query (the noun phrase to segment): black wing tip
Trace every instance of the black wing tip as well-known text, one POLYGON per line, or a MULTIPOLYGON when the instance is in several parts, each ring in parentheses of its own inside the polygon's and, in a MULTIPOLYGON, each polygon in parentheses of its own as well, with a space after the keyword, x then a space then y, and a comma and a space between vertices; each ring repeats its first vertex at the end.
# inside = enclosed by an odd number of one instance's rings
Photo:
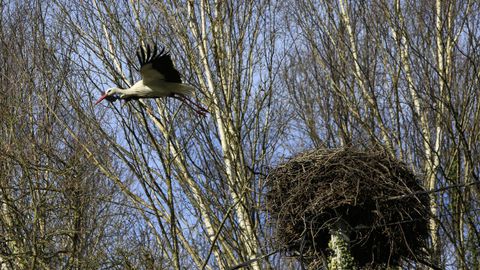
POLYGON ((155 44, 147 44, 140 47, 137 53, 140 63, 140 68, 148 64, 152 64, 152 68, 161 73, 164 77, 165 81, 178 83, 182 83, 181 76, 179 72, 175 68, 172 61, 169 51, 163 46, 159 47, 155 44))
POLYGON ((142 47, 141 47, 137 50, 136 55, 141 66, 142 65, 143 65, 144 62, 143 57, 143 51, 142 47))
POLYGON ((169 52, 165 51, 165 47, 164 46, 160 46, 160 48, 157 44, 154 43, 150 44, 146 44, 145 46, 141 45, 137 51, 136 54, 141 66, 143 66, 152 62, 164 56, 170 56, 169 52))

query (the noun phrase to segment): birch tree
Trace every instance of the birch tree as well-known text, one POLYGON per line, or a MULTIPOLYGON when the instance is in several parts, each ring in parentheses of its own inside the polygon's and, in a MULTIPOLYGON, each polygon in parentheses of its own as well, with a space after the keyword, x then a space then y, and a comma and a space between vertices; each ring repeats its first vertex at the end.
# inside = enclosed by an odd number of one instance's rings
MULTIPOLYGON (((95 164, 135 203, 152 233, 151 237, 162 250, 162 256, 174 270, 187 267, 224 269, 261 256, 269 252, 264 235, 264 220, 259 211, 261 203, 261 175, 274 153, 283 131, 284 114, 275 114, 282 108, 272 101, 275 97, 274 84, 280 59, 277 55, 277 4, 266 1, 239 3, 232 1, 174 1, 163 3, 151 1, 143 2, 94 1, 75 4, 59 1, 58 6, 73 39, 79 41, 73 55, 78 61, 77 70, 89 78, 99 79, 97 86, 87 82, 85 89, 103 91, 108 84, 126 88, 139 79, 135 54, 137 47, 154 42, 166 46, 170 51, 176 66, 184 75, 184 81, 196 87, 196 98, 207 106, 210 113, 206 119, 191 114, 189 108, 170 100, 142 100, 123 106, 114 104, 91 111, 91 101, 78 101, 83 95, 92 97, 92 93, 70 91, 70 96, 75 108, 82 112, 82 117, 76 119, 90 130, 101 130, 112 149, 139 185, 133 190, 123 184, 126 180, 108 169, 108 164, 92 156, 95 164), (117 127, 118 136, 109 133, 105 127, 105 121, 117 127)), ((268 264, 268 260, 252 262, 252 269, 259 269, 268 264)), ((87 144, 83 151, 91 152, 87 144)))
POLYGON ((296 17, 289 27, 301 29, 291 53, 289 71, 283 72, 288 91, 293 98, 301 128, 314 145, 380 145, 393 155, 410 162, 423 177, 425 187, 431 191, 431 254, 433 262, 442 268, 451 263, 445 260, 451 253, 456 255, 455 267, 467 269, 479 264, 474 258, 479 250, 467 242, 478 237, 478 227, 464 225, 478 223, 478 214, 473 209, 478 206, 478 171, 472 158, 478 150, 469 141, 477 137, 476 122, 478 103, 478 49, 473 40, 478 40, 478 5, 472 1, 448 2, 381 1, 361 2, 335 1, 300 1, 293 5, 290 14, 296 17), (467 122, 474 124, 468 127, 467 122))
MULTIPOLYGON (((51 2, 33 1, 0 1, 1 115, 0 135, 1 255, 0 264, 6 269, 41 268, 117 268, 225 269, 237 265, 249 266, 253 269, 291 267, 267 256, 275 249, 270 244, 268 223, 261 209, 263 197, 263 175, 284 157, 308 148, 358 145, 382 147, 391 154, 411 164, 431 192, 431 252, 433 263, 443 268, 451 265, 460 269, 479 268, 478 188, 480 123, 479 82, 479 4, 475 1, 286 1, 111 1, 73 1, 56 0, 51 2), (150 43, 164 45, 171 53, 175 67, 183 74, 183 80, 196 88, 195 98, 209 109, 208 117, 201 118, 177 100, 161 99, 94 105, 97 96, 110 87, 127 87, 140 78, 135 50, 150 43)), ((406 268, 416 264, 405 261, 406 268)))

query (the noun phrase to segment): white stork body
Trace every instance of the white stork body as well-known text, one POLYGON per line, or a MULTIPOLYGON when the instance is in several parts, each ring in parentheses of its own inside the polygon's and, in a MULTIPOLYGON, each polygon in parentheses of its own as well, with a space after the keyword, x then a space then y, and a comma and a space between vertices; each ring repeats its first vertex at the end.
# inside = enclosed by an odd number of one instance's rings
POLYGON ((208 111, 200 105, 190 100, 188 96, 193 95, 194 89, 192 86, 182 83, 179 72, 174 68, 173 63, 168 53, 164 53, 164 48, 158 54, 156 45, 152 51, 148 45, 145 51, 142 47, 137 53, 137 56, 141 65, 140 72, 143 78, 128 89, 115 88, 111 88, 107 90, 103 96, 99 98, 95 104, 99 103, 104 99, 114 101, 119 98, 127 101, 142 98, 155 98, 172 97, 182 101, 200 115, 204 115, 208 111))
POLYGON ((170 97, 174 94, 178 94, 187 96, 191 96, 193 94, 194 88, 190 85, 179 83, 169 83, 164 81, 160 81, 153 83, 145 84, 141 79, 131 87, 126 89, 114 88, 110 88, 111 95, 115 94, 119 94, 121 99, 125 99, 150 98, 155 98, 170 97))

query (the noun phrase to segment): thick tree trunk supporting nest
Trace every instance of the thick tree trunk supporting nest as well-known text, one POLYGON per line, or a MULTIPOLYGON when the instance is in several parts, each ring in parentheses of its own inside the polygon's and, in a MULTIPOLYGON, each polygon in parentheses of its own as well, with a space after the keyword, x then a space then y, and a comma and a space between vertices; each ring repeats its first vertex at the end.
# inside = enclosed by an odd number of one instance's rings
POLYGON ((275 228, 276 242, 292 254, 301 254, 303 260, 311 264, 316 264, 331 253, 328 243, 331 238, 331 231, 338 227, 340 222, 347 228, 351 253, 359 267, 370 266, 392 266, 399 265, 402 259, 416 260, 425 257, 425 249, 428 236, 428 197, 412 172, 404 163, 397 161, 382 151, 363 151, 351 148, 331 150, 320 149, 302 154, 281 165, 272 171, 267 178, 268 191, 266 205, 275 228))

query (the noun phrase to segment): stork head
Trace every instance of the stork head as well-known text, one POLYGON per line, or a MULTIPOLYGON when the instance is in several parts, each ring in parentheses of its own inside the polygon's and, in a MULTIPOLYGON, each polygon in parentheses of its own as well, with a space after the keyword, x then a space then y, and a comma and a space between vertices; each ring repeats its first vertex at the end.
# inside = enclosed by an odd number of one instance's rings
POLYGON ((110 102, 113 102, 117 100, 118 98, 118 97, 114 95, 117 93, 117 89, 119 88, 108 88, 103 95, 96 101, 95 105, 96 105, 101 102, 101 101, 105 99, 110 102))

